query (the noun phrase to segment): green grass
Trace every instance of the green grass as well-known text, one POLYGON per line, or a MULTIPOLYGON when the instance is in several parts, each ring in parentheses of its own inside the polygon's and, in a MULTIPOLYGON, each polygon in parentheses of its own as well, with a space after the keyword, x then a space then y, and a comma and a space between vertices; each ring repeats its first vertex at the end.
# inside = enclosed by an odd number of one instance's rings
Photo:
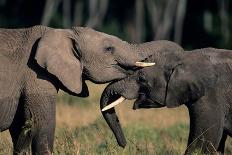
MULTIPOLYGON (((118 146, 116 141, 113 135, 104 121, 99 119, 92 124, 86 127, 77 128, 72 130, 61 128, 57 130, 56 135, 55 155, 64 154, 70 155, 77 154, 84 155, 88 154, 101 155, 136 155, 134 154, 143 155, 180 155, 184 153, 187 144, 188 130, 188 125, 180 123, 172 126, 168 128, 158 128, 150 127, 145 124, 136 124, 127 126, 123 128, 127 141, 127 145, 124 149, 118 146)), ((230 155, 232 149, 231 140, 227 141, 226 154, 230 155)), ((197 150, 191 155, 202 155, 201 150, 197 150)))
MULTIPOLYGON (((112 133, 107 125, 103 119, 102 116, 98 116, 93 122, 86 125, 81 126, 77 127, 69 127, 69 125, 62 127, 57 127, 55 136, 54 155, 74 155, 78 154, 83 155, 136 155, 134 154, 143 155, 180 155, 184 153, 187 143, 188 132, 189 128, 187 123, 175 123, 174 125, 167 127, 157 127, 153 125, 139 121, 135 123, 128 123, 123 125, 123 129, 127 140, 127 145, 124 149, 118 146, 116 141, 112 133)), ((0 155, 4 155, 11 154, 12 150, 12 145, 10 141, 10 138, 7 132, 4 132, 0 137, 0 155)), ((232 150, 231 139, 229 138, 227 143, 226 150, 226 154, 231 154, 232 150)), ((200 155, 200 152, 194 152, 193 155, 200 155)), ((59 108, 63 108, 61 104, 59 108)))
MULTIPOLYGON (((179 108, 171 109, 163 108, 159 109, 139 110, 131 110, 132 106, 131 102, 126 102, 116 107, 116 110, 123 128, 127 142, 127 145, 124 149, 119 147, 111 131, 101 115, 99 107, 99 102, 100 98, 99 93, 93 93, 96 92, 102 92, 104 85, 99 86, 101 87, 91 87, 90 97, 85 99, 70 96, 62 92, 59 95, 57 101, 56 129, 54 145, 54 155, 179 155, 183 154, 186 148, 188 135, 188 114, 187 109, 183 106, 179 108)), ((6 131, 0 134, 0 155, 8 155, 12 154, 12 143, 8 131, 6 131)), ((229 155, 232 154, 232 142, 231 138, 228 138, 225 151, 225 155, 229 155)), ((195 152, 194 155, 200 155, 200 152, 195 152)))
MULTIPOLYGON (((124 149, 118 146, 116 141, 112 133, 102 118, 100 118, 87 126, 83 127, 71 128, 57 128, 56 131, 54 151, 54 155, 74 155, 78 154, 83 155, 87 155, 91 154, 98 155, 135 155, 133 154, 146 155, 152 154, 161 155, 170 154, 174 155, 178 155, 183 154, 186 146, 188 130, 188 126, 184 124, 177 124, 168 128, 162 129, 149 126, 141 123, 131 124, 123 128, 127 141, 127 145, 124 149)), ((9 138, 7 134, 0 145, 1 150, 0 154, 10 154, 12 151, 12 147, 9 141, 9 138)))
POLYGON ((123 129, 125 133, 127 140, 127 145, 124 149, 118 146, 115 139, 113 135, 106 124, 102 119, 97 119, 94 123, 88 126, 69 130, 70 129, 61 128, 57 130, 56 135, 56 141, 55 150, 54 154, 70 154, 70 155, 78 153, 82 155, 89 154, 96 154, 102 155, 115 154, 119 155, 124 154, 126 155, 137 154, 145 155, 150 154, 155 154, 160 155, 167 154, 178 155, 183 153, 186 146, 188 130, 188 126, 184 124, 178 124, 169 128, 165 129, 159 129, 152 127, 147 126, 143 124, 136 124, 127 126, 123 129))

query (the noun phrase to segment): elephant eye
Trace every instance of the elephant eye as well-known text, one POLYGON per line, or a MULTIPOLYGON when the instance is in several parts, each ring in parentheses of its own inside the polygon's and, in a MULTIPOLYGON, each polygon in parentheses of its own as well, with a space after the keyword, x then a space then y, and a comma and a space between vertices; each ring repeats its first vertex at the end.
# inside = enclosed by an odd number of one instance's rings
POLYGON ((114 47, 110 46, 108 47, 106 47, 105 50, 107 52, 114 52, 114 47))

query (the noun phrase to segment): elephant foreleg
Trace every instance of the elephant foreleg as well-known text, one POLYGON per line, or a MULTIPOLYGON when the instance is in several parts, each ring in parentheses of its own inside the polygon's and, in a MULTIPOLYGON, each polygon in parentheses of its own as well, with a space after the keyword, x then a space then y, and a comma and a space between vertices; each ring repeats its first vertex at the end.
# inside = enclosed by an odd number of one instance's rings
POLYGON ((53 146, 55 126, 55 108, 56 94, 48 95, 49 92, 41 94, 28 94, 24 97, 21 98, 16 114, 14 118, 13 122, 9 128, 13 143, 14 149, 14 155, 25 155, 29 154, 38 155, 50 155, 53 150, 53 146))
POLYGON ((31 129, 26 129, 26 128, 21 130, 21 129, 16 126, 15 126, 11 128, 10 127, 10 132, 12 139, 14 147, 14 155, 30 155, 31 153, 31 132, 29 130, 31 129))
POLYGON ((12 124, 11 125, 9 129, 12 138, 13 144, 14 154, 17 155, 23 154, 24 155, 30 155, 31 153, 31 147, 32 135, 31 131, 32 127, 32 122, 30 112, 24 109, 24 102, 22 97, 21 97, 17 110, 17 111, 12 124))
POLYGON ((45 127, 46 128, 41 128, 40 131, 38 131, 33 139, 32 144, 33 155, 51 155, 52 153, 53 145, 54 135, 54 131, 51 127, 50 129, 45 127))
POLYGON ((51 96, 45 95, 47 96, 40 94, 42 95, 30 96, 33 97, 29 100, 34 102, 30 103, 30 108, 32 113, 32 117, 34 122, 33 132, 32 145, 32 154, 35 155, 46 155, 44 154, 50 155, 53 151, 53 146, 55 127, 55 106, 56 96, 51 96))
POLYGON ((219 104, 210 103, 205 99, 201 99, 201 100, 189 106, 188 106, 190 118, 190 130, 188 144, 185 154, 191 154, 195 152, 198 152, 206 154, 217 154, 218 149, 223 133, 224 127, 224 119, 222 110, 219 104))
POLYGON ((217 152, 218 150, 219 155, 223 155, 224 154, 225 142, 227 138, 227 134, 225 130, 224 129, 223 136, 222 136, 217 152))

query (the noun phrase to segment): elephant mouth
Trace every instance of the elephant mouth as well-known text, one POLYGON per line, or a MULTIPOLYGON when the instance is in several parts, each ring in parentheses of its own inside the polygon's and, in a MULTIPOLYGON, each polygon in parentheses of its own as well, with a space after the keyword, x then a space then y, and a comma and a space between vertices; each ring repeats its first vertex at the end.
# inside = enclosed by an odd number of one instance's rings
POLYGON ((143 62, 146 60, 141 60, 143 61, 138 61, 136 62, 132 65, 125 65, 124 63, 124 65, 117 61, 117 63, 112 65, 118 70, 124 73, 124 74, 131 75, 136 71, 140 69, 145 67, 149 67, 155 65, 155 63, 153 62, 143 62))
POLYGON ((153 100, 146 97, 146 94, 142 93, 141 93, 134 103, 133 108, 134 110, 143 108, 147 109, 152 108, 160 108, 165 106, 159 103, 160 102, 153 101, 153 100))
MULTIPOLYGON (((128 76, 132 75, 134 72, 142 68, 138 66, 127 66, 122 64, 118 62, 116 64, 112 64, 112 66, 118 70, 118 71, 123 73, 124 74, 128 76)), ((115 82, 122 79, 116 79, 118 80, 114 80, 111 82, 115 82)))
POLYGON ((100 84, 111 82, 116 82, 125 78, 133 74, 134 74, 135 71, 144 67, 147 67, 152 66, 156 63, 144 62, 134 62, 136 63, 126 65, 121 63, 117 61, 113 62, 115 63, 100 65, 102 66, 94 66, 88 65, 87 67, 84 63, 83 74, 86 78, 87 76, 87 79, 93 82, 93 83, 100 84), (99 75, 100 73, 100 77, 99 75))
POLYGON ((126 72, 131 74, 135 71, 142 68, 147 67, 149 67, 155 65, 155 63, 153 62, 148 62, 139 61, 135 62, 132 66, 130 65, 124 65, 119 62, 116 63, 118 64, 114 64, 117 69, 118 67, 118 69, 126 71, 126 72))
MULTIPOLYGON (((128 76, 129 75, 133 74, 137 69, 137 67, 132 67, 124 66, 118 63, 116 64, 112 64, 112 66, 120 72, 121 72, 126 75, 128 76)), ((113 80, 112 82, 116 82, 116 80, 113 80)), ((117 79, 117 80, 121 80, 122 79, 117 79)))

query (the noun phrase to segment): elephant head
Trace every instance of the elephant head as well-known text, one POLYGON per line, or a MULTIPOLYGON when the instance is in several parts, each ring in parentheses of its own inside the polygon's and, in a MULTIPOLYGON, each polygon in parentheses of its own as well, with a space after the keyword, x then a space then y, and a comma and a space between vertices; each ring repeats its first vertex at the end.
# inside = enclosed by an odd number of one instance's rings
POLYGON ((128 77, 119 81, 109 84, 105 89, 102 95, 100 103, 100 107, 103 115, 109 126, 112 130, 117 140, 119 145, 123 147, 127 144, 117 116, 113 107, 121 102, 125 99, 136 99, 133 109, 144 108, 157 108, 166 106, 169 108, 180 106, 182 104, 189 104, 193 103, 203 96, 208 89, 213 86, 216 78, 214 74, 214 70, 207 57, 202 57, 196 54, 181 52, 171 52, 173 53, 168 53, 162 58, 156 61, 156 65, 138 70, 128 77))
MULTIPOLYGON (((37 51, 36 49, 35 59, 40 66, 45 69, 50 73, 56 76, 65 87, 70 91, 75 94, 79 94, 83 88, 82 85, 83 80, 88 79, 96 83, 105 83, 114 80, 125 78, 128 74, 128 70, 132 70, 138 67, 143 67, 144 64, 139 62, 146 58, 147 56, 146 52, 141 51, 141 48, 137 45, 133 45, 126 42, 114 36, 110 35, 100 32, 94 30, 90 28, 78 27, 74 27, 71 29, 50 29, 43 34, 41 38, 38 42, 37 51)), ((145 66, 153 65, 146 62, 145 66)))

